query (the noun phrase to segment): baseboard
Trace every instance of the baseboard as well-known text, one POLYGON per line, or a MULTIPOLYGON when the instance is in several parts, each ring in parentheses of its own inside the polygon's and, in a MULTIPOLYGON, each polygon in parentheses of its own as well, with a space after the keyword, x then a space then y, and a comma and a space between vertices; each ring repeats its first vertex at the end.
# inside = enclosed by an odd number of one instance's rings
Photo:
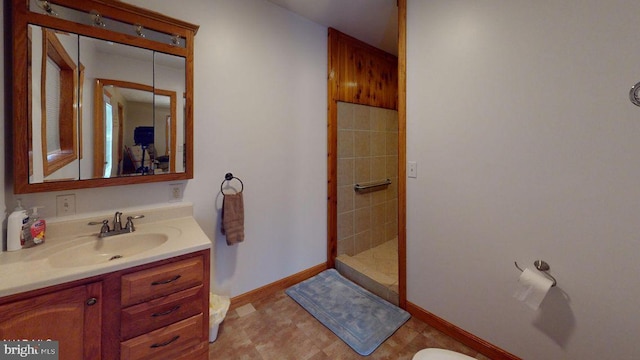
POLYGON ((328 268, 327 263, 323 263, 272 283, 232 298, 231 301, 230 309, 234 309, 240 306, 262 299, 316 275, 328 268))
POLYGON ((408 301, 406 304, 406 309, 411 315, 424 322, 441 332, 453 338, 469 347, 494 360, 521 360, 520 358, 474 335, 439 317, 408 301))

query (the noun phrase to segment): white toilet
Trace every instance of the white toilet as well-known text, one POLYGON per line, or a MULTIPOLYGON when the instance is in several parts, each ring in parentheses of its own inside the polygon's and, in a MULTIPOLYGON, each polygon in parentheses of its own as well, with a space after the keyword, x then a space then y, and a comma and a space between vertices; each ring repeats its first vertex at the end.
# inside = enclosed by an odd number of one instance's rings
POLYGON ((429 348, 418 351, 413 357, 412 360, 477 360, 464 354, 462 354, 448 350, 436 348, 429 348))

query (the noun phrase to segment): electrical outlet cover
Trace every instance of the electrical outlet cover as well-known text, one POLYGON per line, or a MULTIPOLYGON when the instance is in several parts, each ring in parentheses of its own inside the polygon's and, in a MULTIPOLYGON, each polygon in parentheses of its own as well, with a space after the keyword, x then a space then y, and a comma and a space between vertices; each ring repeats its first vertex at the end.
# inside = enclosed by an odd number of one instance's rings
POLYGON ((66 194, 64 195, 58 195, 56 198, 56 216, 60 217, 61 216, 65 216, 72 215, 76 214, 76 209, 75 194, 66 194))
POLYGON ((184 184, 180 183, 172 183, 174 184, 169 184, 169 202, 178 202, 182 200, 183 196, 184 184))

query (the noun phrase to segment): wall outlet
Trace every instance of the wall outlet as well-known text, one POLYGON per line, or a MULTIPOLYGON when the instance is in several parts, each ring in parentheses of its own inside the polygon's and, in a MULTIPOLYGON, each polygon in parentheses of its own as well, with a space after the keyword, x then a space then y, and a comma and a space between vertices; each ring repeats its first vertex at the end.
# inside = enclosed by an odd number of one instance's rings
POLYGON ((183 196, 184 184, 182 183, 172 183, 174 184, 169 184, 169 202, 178 202, 182 200, 183 196))
POLYGON ((408 161, 407 166, 408 164, 407 169, 408 177, 411 178, 417 178, 417 162, 413 161, 408 161))
POLYGON ((76 215, 76 209, 75 194, 66 194, 64 195, 58 195, 56 198, 56 216, 58 217, 72 215, 76 215))

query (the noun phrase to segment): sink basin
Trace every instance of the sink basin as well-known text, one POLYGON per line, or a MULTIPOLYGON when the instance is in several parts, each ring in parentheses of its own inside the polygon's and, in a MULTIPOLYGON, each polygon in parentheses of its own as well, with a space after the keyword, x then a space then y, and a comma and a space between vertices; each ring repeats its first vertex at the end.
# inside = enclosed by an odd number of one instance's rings
POLYGON ((79 244, 62 249, 52 254, 47 257, 49 262, 52 267, 61 268, 74 267, 99 264, 122 259, 144 252, 157 247, 165 243, 169 237, 167 234, 159 233, 131 233, 98 239, 94 236, 88 236, 75 242, 79 244))

